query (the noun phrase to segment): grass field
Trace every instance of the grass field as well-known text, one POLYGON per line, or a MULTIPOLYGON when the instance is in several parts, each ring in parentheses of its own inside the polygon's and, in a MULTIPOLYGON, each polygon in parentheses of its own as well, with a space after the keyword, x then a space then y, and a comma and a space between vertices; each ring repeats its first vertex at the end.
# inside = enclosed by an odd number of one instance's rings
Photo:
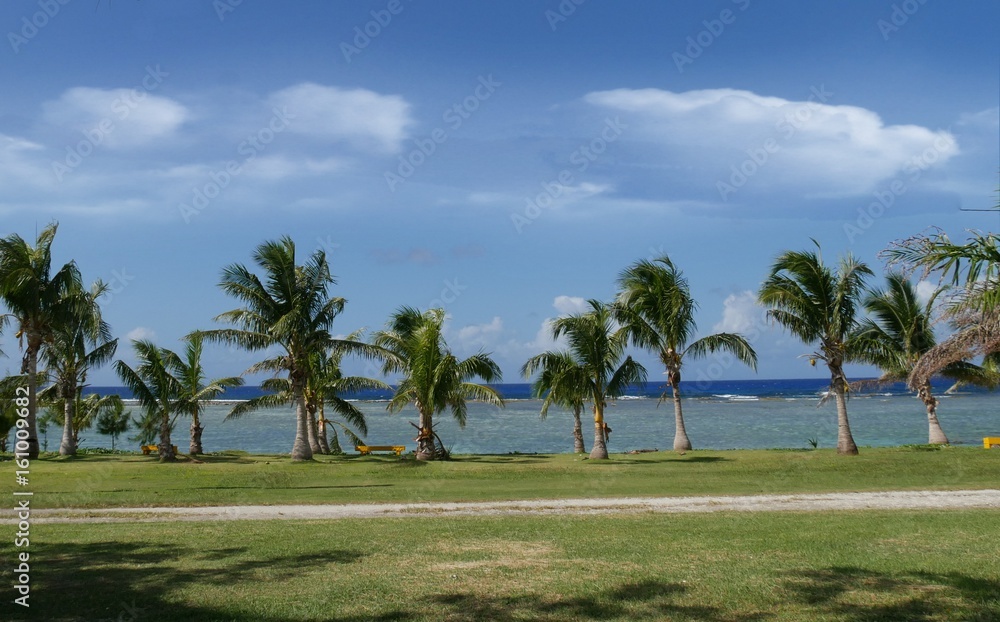
MULTIPOLYGON (((1000 452, 971 447, 953 447, 937 450, 901 447, 863 449, 860 457, 837 456, 833 450, 801 451, 758 450, 672 452, 612 456, 610 461, 589 461, 573 455, 508 455, 460 456, 454 461, 429 463, 383 456, 318 457, 313 463, 295 464, 283 457, 234 455, 206 456, 200 460, 160 465, 155 457, 91 455, 68 459, 51 456, 31 462, 30 486, 34 508, 250 504, 460 501, 587 497, 700 495, 931 489, 980 489, 1000 486, 1000 452)), ((14 484, 12 477, 0 480, 0 493, 8 495, 14 484)))

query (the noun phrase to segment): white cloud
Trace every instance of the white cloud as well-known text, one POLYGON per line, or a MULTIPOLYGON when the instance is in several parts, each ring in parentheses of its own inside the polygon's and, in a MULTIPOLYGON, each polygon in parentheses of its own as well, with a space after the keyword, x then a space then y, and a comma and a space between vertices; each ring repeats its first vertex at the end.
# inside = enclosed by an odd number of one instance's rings
POLYGON ((731 294, 724 300, 722 320, 713 326, 713 332, 720 332, 741 333, 745 335, 755 330, 760 330, 763 325, 764 309, 757 303, 755 294, 748 290, 735 294, 731 294))
POLYGON ((189 118, 189 112, 185 107, 172 99, 130 89, 101 89, 85 87, 77 87, 66 90, 58 100, 43 103, 44 118, 51 124, 76 130, 82 133, 81 138, 111 148, 129 148, 148 144, 153 141, 169 137, 189 118))
POLYGON ((581 297, 576 297, 561 295, 555 298, 553 302, 553 307, 562 315, 572 315, 585 312, 589 307, 586 300, 581 297))
POLYGON ((411 125, 410 106, 402 97, 394 95, 382 95, 366 89, 343 89, 306 82, 272 93, 269 103, 280 108, 287 108, 290 117, 289 132, 330 140, 343 140, 364 148, 393 152, 399 149, 401 141, 407 137, 407 127, 411 125))
POLYGON ((921 305, 925 307, 938 288, 937 284, 933 282, 925 280, 922 280, 917 283, 915 287, 917 298, 921 305))
POLYGON ((678 156, 698 161, 702 168, 715 171, 721 180, 728 181, 733 169, 749 161, 748 170, 755 183, 773 189, 774 185, 806 187, 811 195, 847 195, 868 192, 880 182, 905 171, 918 157, 931 166, 940 166, 960 151, 953 134, 913 125, 886 125, 877 113, 860 107, 830 104, 837 95, 816 89, 828 103, 788 100, 735 89, 708 89, 677 93, 655 89, 621 89, 589 93, 585 98, 586 103, 627 113, 624 141, 631 140, 633 134, 640 134, 639 140, 657 142, 665 149, 679 149, 678 156))
POLYGON ((252 177, 273 181, 291 177, 312 176, 319 176, 342 172, 348 166, 345 160, 338 158, 313 159, 307 158, 295 159, 280 155, 273 156, 260 156, 249 162, 243 167, 243 172, 250 173, 252 177))
POLYGON ((496 316, 490 322, 485 324, 471 325, 466 326, 458 330, 457 335, 458 345, 464 350, 485 348, 489 349, 495 344, 497 339, 501 334, 503 330, 503 323, 500 317, 496 316))
POLYGON ((156 340, 156 334, 154 330, 146 327, 139 326, 128 332, 126 336, 129 340, 156 340))

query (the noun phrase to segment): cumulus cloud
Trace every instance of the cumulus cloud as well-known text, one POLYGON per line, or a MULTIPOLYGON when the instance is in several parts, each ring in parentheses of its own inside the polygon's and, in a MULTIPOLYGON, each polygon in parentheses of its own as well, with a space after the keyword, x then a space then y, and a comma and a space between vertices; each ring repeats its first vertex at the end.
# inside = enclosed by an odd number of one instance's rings
POLYGON ((402 97, 394 95, 382 95, 366 89, 343 89, 306 82, 275 92, 270 96, 269 101, 275 107, 286 108, 291 119, 289 127, 290 132, 327 140, 344 141, 360 147, 380 151, 396 152, 408 134, 407 128, 411 125, 410 106, 402 97))
POLYGON ((918 300, 922 306, 926 306, 938 288, 936 283, 926 280, 922 280, 917 283, 915 288, 918 300))
POLYGON ((755 294, 748 290, 735 294, 731 294, 723 301, 723 313, 721 321, 713 325, 713 332, 723 332, 747 334, 755 329, 760 330, 765 311, 757 302, 755 294))
POLYGON ((860 107, 833 103, 837 96, 819 87, 806 100, 796 101, 735 89, 706 89, 678 93, 656 89, 621 89, 589 93, 585 98, 586 103, 627 113, 629 122, 641 132, 643 140, 652 140, 667 149, 681 150, 706 169, 715 169, 722 180, 728 180, 731 171, 749 160, 750 177, 765 186, 792 185, 808 187, 813 195, 838 195, 863 193, 916 164, 940 166, 960 151, 952 133, 913 125, 886 125, 877 113, 860 107))
POLYGON ((139 326, 128 332, 126 336, 129 340, 156 340, 156 332, 150 328, 139 326))
POLYGON ((171 99, 132 89, 102 89, 83 87, 75 87, 66 91, 56 100, 43 103, 44 120, 54 125, 79 131, 92 142, 112 148, 132 148, 171 136, 189 117, 189 112, 183 105, 171 99))
POLYGON ((584 298, 562 295, 555 297, 553 303, 553 307, 562 315, 572 315, 585 312, 588 308, 587 302, 584 298))
POLYGON ((457 333, 457 343, 462 349, 467 350, 472 349, 491 348, 495 345, 503 330, 503 323, 500 317, 496 316, 489 323, 464 326, 457 333))

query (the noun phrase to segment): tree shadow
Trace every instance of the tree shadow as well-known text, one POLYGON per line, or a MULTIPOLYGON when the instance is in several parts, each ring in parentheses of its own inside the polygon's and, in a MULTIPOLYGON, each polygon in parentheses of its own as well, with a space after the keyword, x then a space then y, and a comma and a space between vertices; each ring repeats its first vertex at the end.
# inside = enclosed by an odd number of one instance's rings
POLYGON ((551 459, 551 457, 546 455, 538 455, 516 454, 512 455, 498 454, 480 454, 478 455, 469 455, 453 456, 451 461, 458 462, 471 462, 493 464, 541 464, 551 459))
POLYGON ((896 574, 887 574, 855 567, 832 567, 818 570, 791 571, 782 588, 790 599, 838 616, 843 619, 860 621, 879 620, 900 620, 913 621, 945 619, 968 620, 1000 620, 1000 581, 978 578, 955 572, 951 573, 907 572, 896 574))

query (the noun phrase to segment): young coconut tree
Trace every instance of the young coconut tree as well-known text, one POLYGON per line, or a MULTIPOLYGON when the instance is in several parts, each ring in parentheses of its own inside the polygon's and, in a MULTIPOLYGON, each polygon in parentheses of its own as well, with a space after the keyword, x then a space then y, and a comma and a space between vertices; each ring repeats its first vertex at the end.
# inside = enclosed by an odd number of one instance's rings
POLYGON ((565 351, 558 352, 548 351, 533 357, 526 362, 521 370, 522 377, 529 378, 541 369, 540 373, 532 386, 532 394, 537 398, 543 400, 540 415, 542 419, 546 418, 549 409, 553 404, 572 409, 574 417, 574 426, 573 433, 575 453, 585 453, 581 419, 582 410, 589 396, 588 389, 588 380, 585 367, 576 360, 571 352, 565 351))
POLYGON ((96 421, 96 428, 97 432, 103 435, 111 436, 112 442, 112 450, 114 450, 118 437, 129 430, 130 426, 131 411, 126 411, 123 402, 119 399, 113 406, 101 412, 96 421))
MULTIPOLYGON (((623 271, 618 279, 619 293, 615 302, 616 317, 634 345, 656 353, 664 367, 673 398, 675 418, 675 433, 673 449, 681 452, 693 449, 684 424, 680 387, 682 366, 686 358, 702 358, 717 351, 726 352, 756 371, 757 355, 749 343, 742 335, 733 333, 719 333, 706 336, 689 343, 697 329, 694 317, 698 305, 692 297, 687 279, 666 255, 652 261, 641 260, 623 271)), ((665 392, 659 401, 667 397, 665 392)))
POLYGON ((114 368, 124 386, 129 389, 134 397, 145 412, 145 420, 152 425, 154 421, 159 424, 159 439, 158 452, 160 462, 171 462, 177 459, 171 443, 171 433, 176 417, 180 410, 183 387, 180 381, 170 371, 177 363, 178 357, 172 351, 158 347, 149 340, 131 340, 138 360, 138 366, 134 369, 121 360, 115 361, 114 368))
POLYGON ((191 417, 189 455, 203 454, 203 449, 201 440, 203 429, 201 425, 200 414, 206 402, 213 400, 230 388, 242 386, 244 380, 240 377, 227 377, 206 381, 201 359, 203 348, 204 335, 196 330, 185 337, 186 346, 183 357, 177 356, 171 358, 171 371, 178 380, 181 386, 180 400, 178 404, 179 412, 191 417))
POLYGON ((37 392, 39 355, 43 346, 51 342, 55 330, 72 314, 72 309, 64 302, 83 291, 81 275, 74 261, 63 265, 55 274, 51 273, 51 248, 58 225, 53 222, 39 233, 34 248, 15 233, 0 240, 0 295, 17 327, 17 335, 23 351, 21 373, 27 376, 28 400, 27 433, 28 455, 30 459, 37 458, 39 449, 36 419, 38 407, 37 392))
MULTIPOLYGON (((887 277, 887 290, 872 290, 864 301, 864 306, 873 317, 862 320, 853 339, 858 341, 858 351, 861 359, 879 367, 883 372, 880 383, 902 382, 907 379, 922 356, 936 345, 931 315, 934 298, 921 305, 914 287, 906 277, 899 273, 889 273, 887 277)), ((940 425, 937 414, 938 400, 933 396, 930 379, 926 378, 917 389, 917 396, 925 404, 929 428, 928 444, 948 444, 948 439, 940 425)), ((964 384, 989 385, 994 375, 986 369, 963 361, 956 361, 942 368, 939 374, 964 384)))
POLYGON ((610 431, 604 416, 607 400, 622 396, 629 386, 645 382, 646 370, 641 364, 626 356, 627 336, 623 331, 617 330, 612 306, 596 300, 589 300, 590 312, 558 318, 552 322, 552 334, 555 339, 565 336, 573 359, 583 368, 587 398, 593 405, 595 432, 594 441, 590 455, 590 459, 608 459, 607 442, 610 431))
POLYGON ((467 414, 467 400, 479 400, 502 408, 505 402, 493 388, 472 382, 477 377, 486 382, 498 382, 501 378, 501 370, 488 354, 481 352, 461 360, 450 352, 443 335, 444 310, 432 309, 424 312, 408 307, 402 307, 390 317, 386 329, 374 335, 373 343, 389 353, 384 362, 383 371, 386 375, 400 373, 402 377, 387 407, 393 413, 412 403, 418 411, 419 419, 416 456, 417 460, 431 460, 435 459, 433 416, 449 408, 461 427, 465 427, 467 414))
POLYGON ((809 344, 818 343, 818 350, 811 355, 812 365, 819 359, 826 364, 831 375, 831 391, 835 398, 838 417, 838 454, 856 455, 858 451, 850 429, 846 404, 849 385, 842 368, 845 362, 859 359, 856 339, 852 339, 858 323, 857 314, 865 288, 865 278, 874 275, 869 267, 848 254, 834 271, 824 264, 819 254, 807 251, 786 251, 778 257, 758 294, 759 303, 770 308, 767 315, 805 343, 809 344))

